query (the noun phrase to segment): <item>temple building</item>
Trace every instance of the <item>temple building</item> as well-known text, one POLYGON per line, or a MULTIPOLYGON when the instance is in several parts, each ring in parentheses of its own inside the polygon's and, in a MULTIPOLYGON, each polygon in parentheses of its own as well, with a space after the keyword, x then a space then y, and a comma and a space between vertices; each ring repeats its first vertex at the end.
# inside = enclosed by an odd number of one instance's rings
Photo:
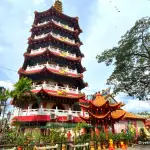
POLYGON ((136 131, 136 135, 138 135, 140 128, 145 128, 145 124, 146 118, 145 118, 142 116, 136 115, 132 113, 126 111, 121 107, 125 106, 125 104, 121 102, 117 102, 112 95, 107 93, 108 94, 102 95, 104 91, 103 89, 102 94, 99 92, 98 92, 93 100, 81 100, 79 100, 83 102, 84 101, 84 105, 83 103, 80 103, 83 113, 83 115, 80 115, 79 113, 80 118, 87 123, 93 125, 94 128, 95 126, 95 130, 97 133, 98 129, 97 127, 99 126, 103 127, 103 131, 105 131, 105 133, 110 132, 108 131, 115 133, 120 133, 122 129, 123 130, 127 130, 127 126, 130 130, 136 131))
MULTIPOLYGON (((31 29, 31 36, 28 40, 28 45, 27 52, 24 53, 24 61, 23 65, 19 70, 19 74, 20 78, 25 77, 29 78, 33 81, 32 92, 36 94, 39 98, 40 102, 34 99, 31 101, 26 101, 20 109, 16 110, 13 115, 13 119, 21 122, 22 126, 36 126, 37 124, 40 126, 50 126, 51 122, 64 123, 75 123, 79 121, 78 111, 81 111, 78 103, 81 98, 85 97, 85 94, 80 91, 88 85, 88 84, 83 81, 83 74, 86 69, 82 66, 81 61, 84 56, 80 50, 82 43, 79 38, 79 35, 82 31, 79 26, 78 17, 72 17, 68 16, 63 13, 62 4, 61 0, 55 0, 54 5, 49 9, 43 12, 35 12, 35 17, 34 22, 31 29)), ((14 105, 17 106, 17 104, 14 105)))
POLYGON ((79 17, 71 17, 64 14, 61 0, 55 0, 54 5, 49 9, 43 12, 39 12, 35 11, 35 15, 34 22, 31 29, 31 36, 28 40, 28 46, 27 50, 24 54, 24 62, 22 66, 18 71, 20 78, 25 77, 31 79, 33 84, 31 92, 35 94, 39 98, 23 102, 20 107, 17 103, 13 104, 16 107, 12 116, 12 122, 16 121, 20 122, 22 127, 26 128, 35 127, 48 127, 55 124, 75 124, 79 122, 86 121, 87 123, 95 125, 95 123, 99 124, 100 122, 104 125, 110 125, 114 132, 120 132, 120 130, 117 126, 121 125, 121 129, 126 127, 124 122, 130 122, 128 121, 136 122, 136 126, 138 126, 138 123, 144 125, 144 121, 143 117, 137 116, 131 113, 128 113, 120 108, 125 104, 119 103, 110 95, 96 97, 95 101, 85 99, 85 94, 80 91, 89 85, 83 81, 83 74, 86 69, 82 66, 81 61, 84 56, 80 49, 82 43, 79 38, 79 34, 83 32, 82 31, 79 25, 79 17), (82 104, 82 108, 80 108, 79 103, 82 104), (87 106, 83 106, 84 103, 87 106), (123 123, 119 120, 121 119, 123 123))

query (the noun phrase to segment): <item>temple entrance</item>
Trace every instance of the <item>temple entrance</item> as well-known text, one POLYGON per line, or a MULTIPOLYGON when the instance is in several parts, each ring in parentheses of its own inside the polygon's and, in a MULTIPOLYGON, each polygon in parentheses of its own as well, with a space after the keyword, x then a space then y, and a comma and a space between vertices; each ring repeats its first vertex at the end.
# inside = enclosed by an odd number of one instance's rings
POLYGON ((56 109, 57 106, 57 109, 64 110, 65 110, 64 106, 60 104, 57 105, 57 104, 53 106, 52 109, 56 109))
POLYGON ((38 109, 39 107, 40 106, 36 103, 35 102, 32 106, 32 109, 38 109))

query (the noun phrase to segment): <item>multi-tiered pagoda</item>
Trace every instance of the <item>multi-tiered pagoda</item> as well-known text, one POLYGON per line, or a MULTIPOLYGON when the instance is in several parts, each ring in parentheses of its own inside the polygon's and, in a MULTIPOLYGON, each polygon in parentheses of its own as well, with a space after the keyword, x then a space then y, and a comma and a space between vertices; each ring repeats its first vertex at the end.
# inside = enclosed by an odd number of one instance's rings
POLYGON ((32 92, 37 94, 41 102, 37 102, 37 100, 27 101, 22 109, 23 109, 19 115, 16 112, 15 119, 16 119, 26 125, 30 124, 31 125, 38 122, 39 125, 46 125, 52 122, 69 122, 73 123, 78 122, 79 117, 76 111, 81 107, 75 107, 79 100, 79 99, 84 97, 84 94, 80 91, 88 85, 83 80, 83 73, 85 70, 81 63, 81 61, 84 56, 80 51, 80 47, 82 43, 79 38, 79 35, 82 31, 79 26, 78 21, 78 17, 70 17, 62 13, 62 4, 61 0, 56 0, 54 5, 46 11, 42 12, 35 12, 35 19, 31 31, 31 36, 28 40, 29 45, 27 51, 24 55, 25 60, 24 61, 22 68, 19 69, 19 73, 20 77, 26 77, 33 80, 33 87, 32 92))

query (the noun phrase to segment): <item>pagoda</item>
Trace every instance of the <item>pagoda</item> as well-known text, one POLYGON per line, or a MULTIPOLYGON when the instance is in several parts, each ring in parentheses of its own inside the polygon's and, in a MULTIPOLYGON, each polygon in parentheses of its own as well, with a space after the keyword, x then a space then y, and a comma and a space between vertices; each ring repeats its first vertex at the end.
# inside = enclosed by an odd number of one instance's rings
POLYGON ((113 134, 115 132, 114 125, 114 124, 120 120, 125 116, 126 112, 120 108, 124 105, 122 102, 111 103, 107 100, 98 92, 95 99, 91 101, 90 101, 88 105, 86 104, 87 105, 80 104, 81 107, 87 112, 88 112, 89 116, 83 116, 79 114, 80 118, 85 121, 89 124, 93 125, 94 127, 98 127, 99 125, 103 127, 105 132, 108 133, 108 127, 110 126, 112 129, 113 134))
POLYGON ((80 52, 80 47, 82 43, 79 38, 79 34, 83 31, 79 28, 78 17, 72 17, 68 16, 63 13, 62 4, 62 0, 55 0, 54 5, 49 9, 43 12, 39 12, 35 11, 35 17, 34 22, 31 29, 31 36, 28 40, 28 45, 27 52, 24 53, 24 61, 23 66, 18 70, 20 78, 26 77, 32 80, 33 82, 32 92, 36 94, 39 98, 40 102, 34 99, 30 102, 26 101, 21 109, 21 114, 16 111, 14 113, 14 119, 16 119, 26 126, 30 125, 31 126, 37 123, 41 126, 46 126, 51 124, 51 122, 60 122, 75 123, 79 121, 78 119, 80 119, 78 115, 75 111, 79 111, 80 110, 78 105, 79 99, 85 97, 84 93, 81 93, 81 90, 87 86, 88 84, 83 81, 83 72, 87 70, 82 66, 81 62, 84 55, 80 52))

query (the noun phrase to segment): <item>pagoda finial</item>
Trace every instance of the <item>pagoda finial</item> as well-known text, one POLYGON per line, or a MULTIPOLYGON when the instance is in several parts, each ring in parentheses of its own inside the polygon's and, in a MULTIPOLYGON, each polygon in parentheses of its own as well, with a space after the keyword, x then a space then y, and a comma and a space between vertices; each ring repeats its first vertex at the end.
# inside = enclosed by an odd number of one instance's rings
POLYGON ((55 9, 61 13, 63 12, 62 1, 63 0, 55 0, 54 7, 55 9))

